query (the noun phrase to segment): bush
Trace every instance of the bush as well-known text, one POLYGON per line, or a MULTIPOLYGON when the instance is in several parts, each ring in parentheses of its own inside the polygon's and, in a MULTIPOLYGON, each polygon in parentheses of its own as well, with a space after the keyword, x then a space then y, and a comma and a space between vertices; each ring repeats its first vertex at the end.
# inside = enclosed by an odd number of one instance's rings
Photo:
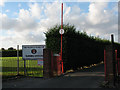
MULTIPOLYGON (((2 50, 2 57, 17 57, 17 50, 2 50)), ((22 54, 22 50, 19 50, 19 55, 21 58, 22 54)))
MULTIPOLYGON (((104 49, 106 45, 110 45, 112 43, 108 40, 103 40, 98 37, 89 36, 85 33, 86 32, 82 33, 78 31, 76 31, 76 28, 72 25, 66 24, 68 25, 63 25, 63 30, 64 28, 65 32, 63 35, 63 58, 64 66, 64 70, 75 69, 75 70, 80 67, 86 65, 88 65, 98 63, 104 60, 104 49)), ((49 29, 48 32, 45 33, 46 37, 46 47, 51 49, 54 53, 59 53, 60 51, 60 39, 61 41, 59 31, 61 27, 62 26, 57 25, 54 27, 49 29)), ((120 45, 117 43, 115 43, 115 45, 118 49, 118 45, 120 48, 120 45)))

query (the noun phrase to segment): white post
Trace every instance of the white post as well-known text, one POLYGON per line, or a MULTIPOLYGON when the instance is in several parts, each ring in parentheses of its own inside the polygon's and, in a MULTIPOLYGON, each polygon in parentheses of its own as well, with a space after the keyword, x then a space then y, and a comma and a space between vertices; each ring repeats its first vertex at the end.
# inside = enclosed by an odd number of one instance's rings
POLYGON ((17 45, 17 75, 19 75, 19 45, 17 45))

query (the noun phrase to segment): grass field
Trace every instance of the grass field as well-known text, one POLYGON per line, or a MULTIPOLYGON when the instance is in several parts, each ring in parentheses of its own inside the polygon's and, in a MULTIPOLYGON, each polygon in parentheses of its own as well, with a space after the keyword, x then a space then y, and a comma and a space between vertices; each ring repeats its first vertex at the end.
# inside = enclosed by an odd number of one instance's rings
MULTIPOLYGON (((17 75, 17 57, 4 57, 0 58, 0 67, 2 67, 2 74, 3 78, 5 76, 13 76, 17 75)), ((26 67, 27 75, 30 76, 36 76, 43 77, 43 66, 39 66, 37 63, 37 60, 26 60, 26 67)), ((24 75, 24 60, 22 60, 22 57, 19 57, 19 73, 20 75, 24 75)))

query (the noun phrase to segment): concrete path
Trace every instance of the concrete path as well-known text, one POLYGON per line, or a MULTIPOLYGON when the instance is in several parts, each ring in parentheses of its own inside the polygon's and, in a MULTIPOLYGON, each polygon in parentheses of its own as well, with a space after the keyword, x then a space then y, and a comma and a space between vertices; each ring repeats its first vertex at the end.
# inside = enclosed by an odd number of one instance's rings
POLYGON ((52 79, 36 78, 21 78, 16 80, 6 81, 8 82, 3 82, 2 86, 4 87, 2 88, 101 88, 99 87, 100 83, 104 81, 104 65, 100 65, 95 67, 94 67, 87 69, 86 69, 72 73, 69 73, 63 76, 59 77, 51 78, 52 79))

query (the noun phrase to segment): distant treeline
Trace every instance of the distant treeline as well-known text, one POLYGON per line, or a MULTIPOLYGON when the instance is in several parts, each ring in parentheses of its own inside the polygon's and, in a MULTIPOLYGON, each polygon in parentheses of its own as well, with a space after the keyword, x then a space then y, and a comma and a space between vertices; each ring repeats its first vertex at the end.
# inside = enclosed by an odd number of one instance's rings
MULTIPOLYGON (((1 50, 2 54, 2 57, 17 57, 17 50, 1 50)), ((19 50, 19 55, 21 58, 22 54, 22 50, 19 50)))
MULTIPOLYGON (((104 60, 104 50, 106 45, 110 45, 112 43, 109 40, 101 39, 98 37, 89 36, 84 32, 76 31, 76 28, 72 25, 66 24, 68 25, 63 25, 63 30, 64 28, 65 32, 63 35, 63 58, 64 66, 64 70, 75 69, 75 70, 80 67, 85 65, 89 65, 93 64, 98 63, 104 60)), ((49 29, 48 32, 45 33, 46 37, 46 47, 51 49, 54 53, 60 53, 60 39, 61 41, 59 31, 61 27, 61 26, 56 25, 56 26, 49 29)), ((120 49, 120 44, 116 43, 115 42, 115 47, 116 49, 120 49)))

